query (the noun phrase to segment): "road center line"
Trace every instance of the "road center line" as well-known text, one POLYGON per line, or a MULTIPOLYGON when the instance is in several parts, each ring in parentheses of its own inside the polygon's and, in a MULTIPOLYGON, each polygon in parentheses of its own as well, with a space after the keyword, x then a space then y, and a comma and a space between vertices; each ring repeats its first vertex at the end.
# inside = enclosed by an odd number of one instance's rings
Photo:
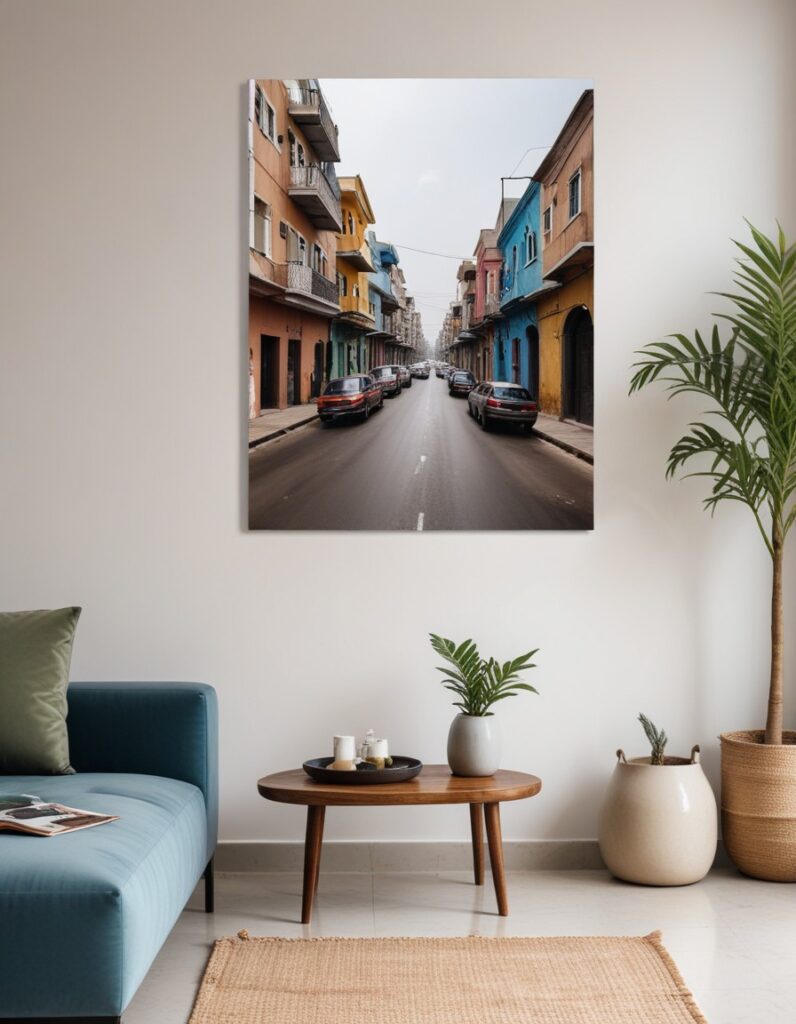
POLYGON ((420 512, 418 515, 417 525, 416 529, 418 532, 422 532, 424 528, 424 513, 420 512))
POLYGON ((421 469, 422 469, 427 457, 425 455, 421 455, 420 460, 414 471, 414 475, 418 475, 421 469))

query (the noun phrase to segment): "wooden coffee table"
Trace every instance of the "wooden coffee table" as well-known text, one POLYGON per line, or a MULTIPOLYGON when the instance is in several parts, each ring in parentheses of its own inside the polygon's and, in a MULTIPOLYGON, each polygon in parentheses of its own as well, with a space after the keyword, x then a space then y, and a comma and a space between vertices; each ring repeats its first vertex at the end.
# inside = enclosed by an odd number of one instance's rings
POLYGON ((375 806, 469 804, 470 814, 475 885, 484 885, 484 819, 499 915, 508 916, 508 910, 500 820, 500 802, 534 797, 540 790, 542 783, 535 775, 502 770, 489 777, 469 778, 453 776, 447 765, 426 765, 419 776, 405 782, 380 785, 335 785, 315 782, 301 769, 273 774, 258 780, 258 790, 265 799, 283 803, 305 805, 308 809, 305 845, 302 909, 301 922, 307 925, 311 920, 314 896, 317 889, 326 806, 375 806))

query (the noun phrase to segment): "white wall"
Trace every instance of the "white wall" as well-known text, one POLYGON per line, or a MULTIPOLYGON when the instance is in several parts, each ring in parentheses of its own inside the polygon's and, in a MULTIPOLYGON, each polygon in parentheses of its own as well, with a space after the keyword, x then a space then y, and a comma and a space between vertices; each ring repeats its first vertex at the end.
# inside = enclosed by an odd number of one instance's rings
MULTIPOLYGON (((671 330, 702 324, 717 302, 703 293, 728 284, 732 236, 743 232, 742 215, 769 229, 776 215, 796 234, 791 3, 736 0, 568 3, 403 0, 402 5, 167 2, 3 2, 0 38, 0 510, 0 608, 83 605, 72 675, 90 679, 200 679, 217 685, 222 713, 223 837, 298 839, 304 826, 299 810, 264 804, 255 793, 256 777, 326 751, 331 733, 372 727, 389 735, 395 750, 441 761, 451 709, 435 678, 426 632, 474 636, 501 657, 539 645, 538 698, 523 697, 501 711, 507 764, 543 775, 544 794, 504 812, 504 834, 511 839, 592 837, 601 791, 619 745, 641 753, 640 709, 667 727, 680 752, 700 741, 716 782, 718 732, 763 722, 768 571, 765 553, 744 511, 722 510, 713 525, 699 508, 700 485, 664 483, 663 456, 687 412, 652 394, 625 398, 632 349, 671 330), (358 535, 245 533, 245 152, 243 83, 251 76, 342 75, 359 74, 593 76, 596 90, 597 396, 596 530, 591 534, 358 535), (324 597, 321 582, 346 569, 352 550, 366 559, 389 550, 398 566, 377 590, 324 597), (362 14, 357 27, 340 46, 342 10, 362 14), (472 568, 508 560, 515 569, 491 577, 472 568)), ((335 812, 326 826, 330 838, 465 838, 461 810, 335 812)), ((790 672, 788 722, 796 724, 796 688, 790 672)))

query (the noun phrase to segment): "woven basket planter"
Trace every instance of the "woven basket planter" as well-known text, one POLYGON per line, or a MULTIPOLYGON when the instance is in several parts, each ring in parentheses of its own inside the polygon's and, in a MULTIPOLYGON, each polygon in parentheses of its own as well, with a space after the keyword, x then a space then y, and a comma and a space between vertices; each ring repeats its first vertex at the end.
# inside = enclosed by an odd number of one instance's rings
POLYGON ((762 880, 777 881, 796 881, 796 732, 783 732, 783 745, 766 745, 762 743, 763 730, 726 733, 721 736, 722 829, 725 846, 732 861, 743 873, 762 880))

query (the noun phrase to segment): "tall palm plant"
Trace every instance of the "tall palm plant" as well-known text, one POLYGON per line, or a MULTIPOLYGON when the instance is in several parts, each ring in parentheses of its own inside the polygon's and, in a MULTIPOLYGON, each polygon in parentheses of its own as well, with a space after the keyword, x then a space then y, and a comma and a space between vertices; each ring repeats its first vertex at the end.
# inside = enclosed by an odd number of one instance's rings
POLYGON ((644 358, 634 364, 630 393, 659 380, 672 395, 695 392, 709 401, 710 407, 673 446, 667 460, 667 479, 686 466, 696 468, 683 475, 707 477, 712 485, 704 504, 711 513, 725 500, 742 502, 750 509, 772 561, 771 640, 770 685, 764 743, 781 745, 783 729, 783 554, 785 542, 796 516, 796 246, 788 244, 781 228, 772 240, 750 225, 752 243, 734 242, 740 251, 734 280, 737 291, 718 294, 732 301, 734 309, 718 318, 730 324, 729 338, 723 339, 715 324, 708 342, 696 331, 691 339, 682 333, 644 347, 638 354, 644 358))

